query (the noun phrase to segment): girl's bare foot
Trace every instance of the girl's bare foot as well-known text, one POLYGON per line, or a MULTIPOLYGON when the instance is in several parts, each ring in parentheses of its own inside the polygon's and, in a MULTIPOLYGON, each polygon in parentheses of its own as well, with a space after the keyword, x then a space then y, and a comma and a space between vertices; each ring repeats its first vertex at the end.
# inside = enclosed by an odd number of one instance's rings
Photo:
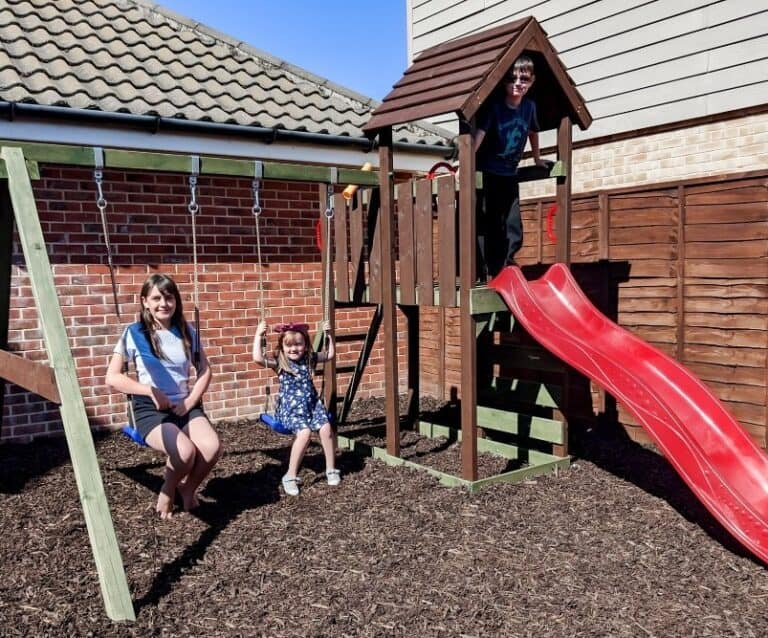
POLYGON ((183 506, 185 511, 193 510, 199 506, 199 501, 196 493, 196 489, 190 489, 190 487, 185 480, 184 482, 179 485, 177 489, 182 499, 183 506))
POLYGON ((168 495, 164 484, 159 494, 156 506, 156 510, 160 516, 161 519, 170 519, 173 515, 173 497, 168 495))

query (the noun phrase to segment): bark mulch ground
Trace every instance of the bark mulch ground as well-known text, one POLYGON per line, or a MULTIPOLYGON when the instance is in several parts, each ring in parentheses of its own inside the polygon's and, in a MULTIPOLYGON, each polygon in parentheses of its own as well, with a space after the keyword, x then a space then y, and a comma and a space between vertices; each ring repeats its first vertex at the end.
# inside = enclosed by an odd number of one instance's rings
MULTIPOLYGON (((152 514, 163 458, 112 434, 97 442, 104 480, 137 613, 135 624, 114 624, 105 616, 66 446, 62 439, 40 441, 28 446, 0 445, 0 635, 7 636, 632 636, 767 636, 768 573, 764 566, 745 556, 694 498, 662 457, 621 437, 586 434, 570 470, 516 485, 494 485, 473 496, 461 489, 440 487, 426 474, 344 454, 339 458, 344 480, 338 489, 325 485, 320 448, 312 446, 302 473, 305 485, 299 498, 287 498, 278 488, 291 441, 248 422, 218 424, 227 451, 204 490, 200 511, 160 523, 152 514)), ((362 424, 380 419, 381 403, 368 401, 357 406, 352 417, 362 424)))

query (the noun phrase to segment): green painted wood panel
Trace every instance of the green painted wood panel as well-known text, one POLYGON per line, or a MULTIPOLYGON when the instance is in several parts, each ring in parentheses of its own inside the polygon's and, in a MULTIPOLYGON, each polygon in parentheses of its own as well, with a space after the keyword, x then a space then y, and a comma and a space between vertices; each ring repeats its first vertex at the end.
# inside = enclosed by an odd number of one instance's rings
MULTIPOLYGON (((27 160, 25 163, 27 168, 27 172, 30 179, 35 180, 40 178, 38 163, 34 161, 27 160)), ((7 170, 4 163, 0 161, 0 179, 4 179, 7 178, 7 170)))
MULTIPOLYGON (((191 165, 191 154, 178 154, 108 149, 103 150, 105 168, 148 170, 166 172, 189 173, 191 165)), ((94 153, 91 147, 35 143, 22 143, 10 141, 0 141, 0 145, 21 148, 27 160, 39 162, 94 167, 94 153)), ((263 162, 263 178, 268 179, 327 183, 331 182, 333 168, 329 167, 273 162, 263 162)), ((221 175, 245 177, 254 177, 254 160, 200 156, 202 175, 221 175)), ((351 184, 373 186, 378 184, 378 171, 363 171, 358 169, 338 168, 337 173, 338 184, 351 184)))
POLYGON ((563 422, 542 417, 525 415, 479 405, 477 409, 479 426, 487 429, 519 435, 523 434, 535 439, 561 445, 565 440, 565 430, 563 422))

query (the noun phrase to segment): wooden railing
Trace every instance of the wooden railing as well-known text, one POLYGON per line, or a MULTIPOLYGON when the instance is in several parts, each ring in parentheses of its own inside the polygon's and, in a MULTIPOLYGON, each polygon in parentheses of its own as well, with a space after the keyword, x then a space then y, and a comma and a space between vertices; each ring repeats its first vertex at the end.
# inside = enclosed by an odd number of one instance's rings
MULTIPOLYGON (((458 227, 459 216, 458 183, 453 174, 445 174, 432 179, 416 178, 397 184, 395 188, 396 209, 395 242, 396 275, 398 286, 398 303, 408 305, 454 307, 458 306, 459 249, 458 227)), ((334 262, 336 289, 336 299, 340 302, 381 303, 381 266, 378 231, 378 193, 374 190, 358 191, 356 198, 349 203, 340 195, 335 196, 334 262)), ((557 164, 549 168, 528 167, 521 170, 520 182, 558 176, 563 167, 557 164)))

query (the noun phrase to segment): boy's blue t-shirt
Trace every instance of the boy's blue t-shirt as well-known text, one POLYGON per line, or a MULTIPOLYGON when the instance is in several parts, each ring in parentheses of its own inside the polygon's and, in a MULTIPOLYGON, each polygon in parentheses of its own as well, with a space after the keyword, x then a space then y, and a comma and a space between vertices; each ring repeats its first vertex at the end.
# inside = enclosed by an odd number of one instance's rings
POLYGON ((477 158, 477 166, 479 170, 503 176, 514 176, 525 148, 529 131, 539 131, 535 102, 524 98, 518 107, 511 107, 502 99, 491 103, 479 116, 477 127, 487 133, 478 151, 477 158))

